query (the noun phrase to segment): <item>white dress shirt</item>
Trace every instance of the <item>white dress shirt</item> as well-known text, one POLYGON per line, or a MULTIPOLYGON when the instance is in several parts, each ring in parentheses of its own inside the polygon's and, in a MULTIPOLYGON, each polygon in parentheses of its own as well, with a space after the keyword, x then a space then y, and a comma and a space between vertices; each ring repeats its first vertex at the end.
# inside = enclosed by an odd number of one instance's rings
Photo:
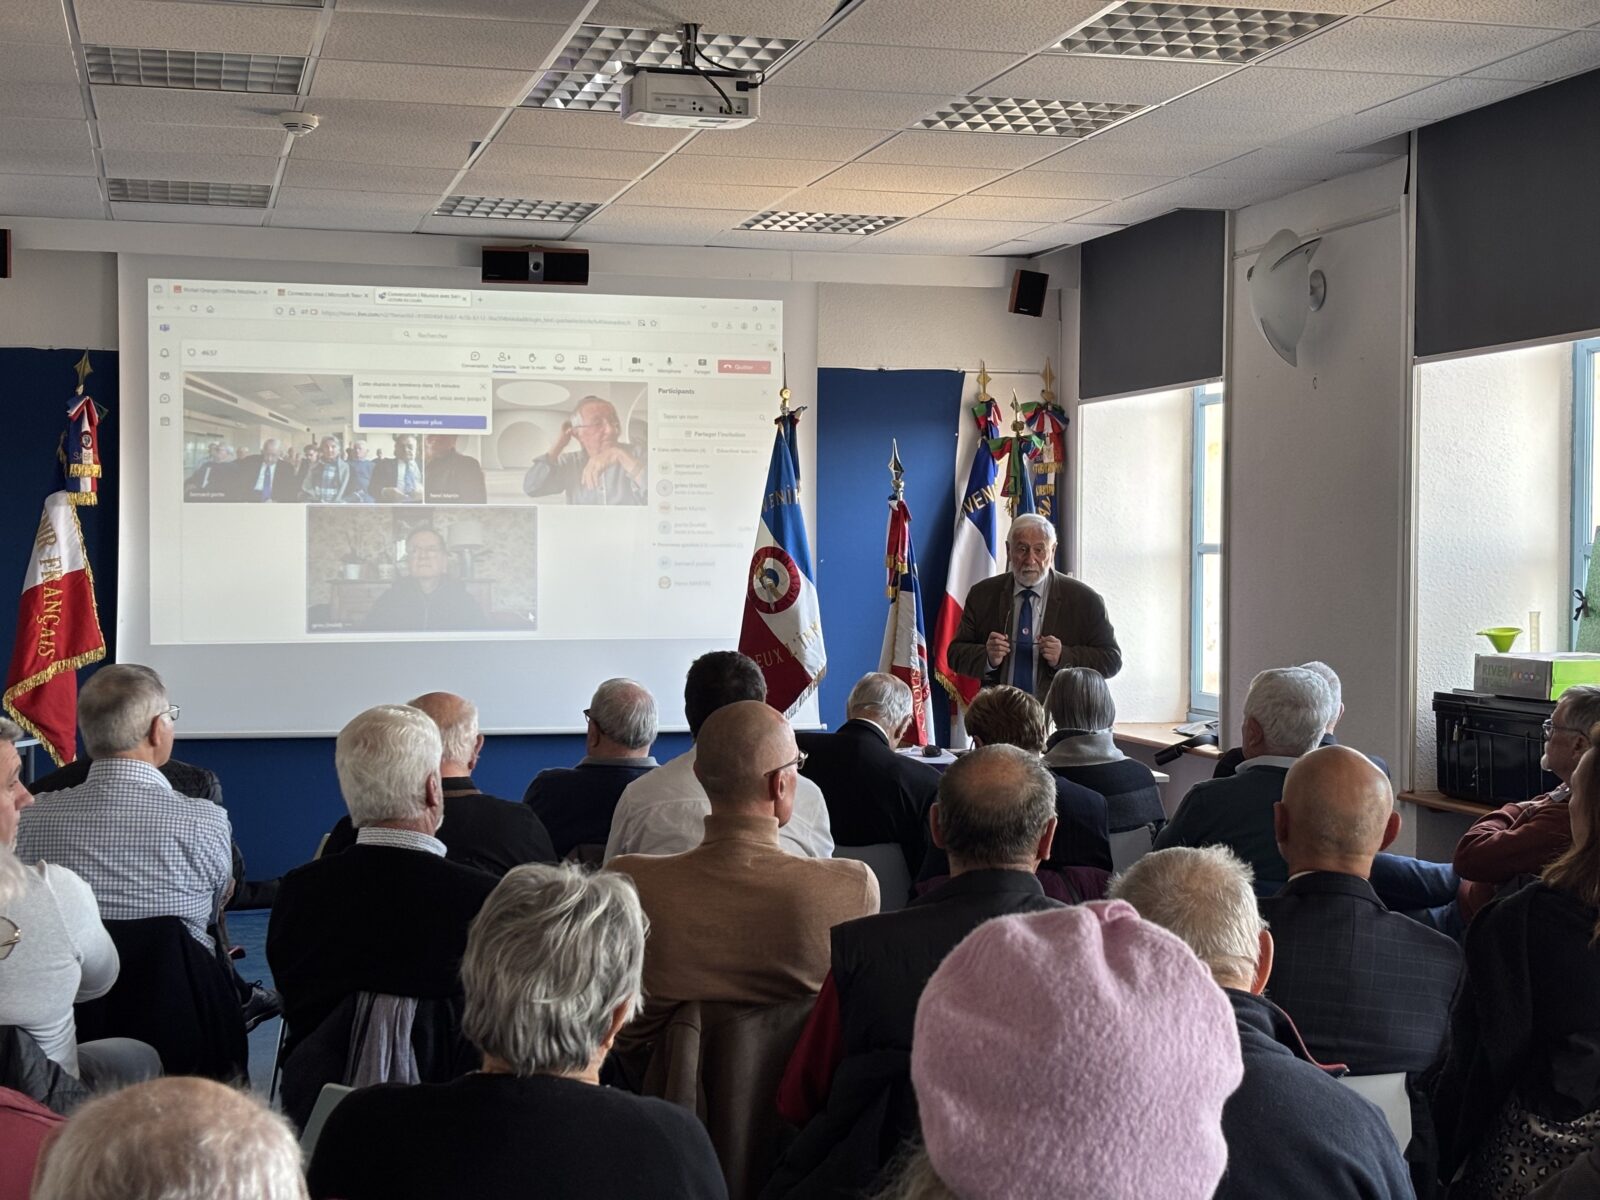
MULTIPOLYGON (((712 811, 706 793, 693 771, 696 750, 692 747, 685 753, 649 771, 627 785, 617 803, 604 856, 605 863, 622 854, 639 853, 661 855, 682 853, 699 846, 704 836, 704 818, 712 811)), ((831 858, 834 848, 828 811, 821 790, 810 779, 798 777, 791 820, 779 829, 779 843, 786 852, 802 857, 831 858)))

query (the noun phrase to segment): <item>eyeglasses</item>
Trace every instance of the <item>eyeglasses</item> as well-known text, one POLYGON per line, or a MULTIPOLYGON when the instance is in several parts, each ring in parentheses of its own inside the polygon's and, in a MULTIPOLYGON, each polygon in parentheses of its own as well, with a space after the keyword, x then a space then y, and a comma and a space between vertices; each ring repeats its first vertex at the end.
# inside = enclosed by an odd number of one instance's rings
POLYGON ((0 917, 0 960, 6 959, 20 942, 22 935, 21 929, 12 921, 4 917, 0 917))
POLYGON ((1578 733, 1586 733, 1587 731, 1566 725, 1556 725, 1552 719, 1546 719, 1541 726, 1544 737, 1548 739, 1554 732, 1559 731, 1578 733))
POLYGON ((807 753, 803 751, 798 751, 795 758, 763 773, 764 777, 769 778, 792 767, 798 771, 803 769, 808 757, 807 753))
POLYGON ((175 724, 179 719, 181 712, 180 706, 176 704, 170 704, 162 713, 158 715, 167 717, 169 721, 175 724))
POLYGON ((602 735, 609 736, 605 729, 593 715, 591 708, 584 708, 582 712, 587 722, 591 723, 602 735))

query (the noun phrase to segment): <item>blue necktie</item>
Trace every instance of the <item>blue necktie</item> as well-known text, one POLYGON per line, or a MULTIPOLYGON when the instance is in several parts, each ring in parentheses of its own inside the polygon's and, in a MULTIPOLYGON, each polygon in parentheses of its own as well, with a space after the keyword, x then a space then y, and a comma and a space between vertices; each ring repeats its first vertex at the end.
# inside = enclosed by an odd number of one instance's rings
POLYGON ((264 464, 262 471, 262 477, 261 498, 263 502, 270 502, 272 498, 272 486, 273 464, 264 464))
POLYGON ((1034 691, 1034 618, 1033 601, 1036 595, 1032 589, 1024 589, 1019 610, 1016 643, 1013 648, 1013 682, 1015 686, 1031 695, 1034 691))

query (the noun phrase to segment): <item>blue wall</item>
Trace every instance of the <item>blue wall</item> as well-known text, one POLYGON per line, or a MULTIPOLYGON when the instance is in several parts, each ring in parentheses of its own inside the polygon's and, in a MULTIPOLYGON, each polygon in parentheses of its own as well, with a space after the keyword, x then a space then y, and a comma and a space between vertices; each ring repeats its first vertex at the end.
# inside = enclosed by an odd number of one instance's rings
MULTIPOLYGON (((816 492, 818 528, 812 532, 830 667, 820 695, 822 717, 833 726, 842 721, 845 697, 856 678, 877 666, 886 615, 884 561, 891 438, 898 438, 913 519, 913 535, 928 617, 942 592, 954 519, 954 462, 962 373, 952 371, 872 371, 825 369, 818 371, 818 479, 802 481, 816 492)), ((181 740, 174 754, 217 772, 251 878, 270 878, 307 859, 320 837, 343 812, 334 770, 332 738, 181 740)), ((60 484, 54 453, 76 381, 72 368, 81 351, 0 349, 8 434, 7 468, 0 479, 0 630, 15 628, 17 590, 4 586, 5 570, 20 584, 44 495, 60 484)), ((102 451, 109 471, 99 507, 81 511, 103 627, 110 642, 116 617, 118 458, 117 355, 95 351, 89 392, 111 410, 102 427, 102 451)), ((547 766, 572 765, 583 753, 580 736, 507 736, 490 738, 476 779, 490 793, 517 799, 533 775, 547 766)), ((663 735, 654 752, 662 762, 688 748, 687 735, 663 735)), ((935 690, 936 727, 946 729, 946 707, 935 690)))

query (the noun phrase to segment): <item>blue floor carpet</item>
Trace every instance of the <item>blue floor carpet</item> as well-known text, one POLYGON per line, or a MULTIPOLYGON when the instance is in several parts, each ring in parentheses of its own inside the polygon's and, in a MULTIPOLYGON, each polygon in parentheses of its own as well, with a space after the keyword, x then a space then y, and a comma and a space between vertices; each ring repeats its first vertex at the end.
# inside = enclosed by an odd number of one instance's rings
MULTIPOLYGON (((265 949, 269 910, 261 909, 227 913, 228 934, 233 944, 245 947, 246 955, 235 964, 241 977, 252 982, 259 980, 267 987, 273 986, 265 949)), ((252 1089, 263 1098, 268 1094, 276 1049, 282 1022, 278 1017, 261 1023, 249 1036, 249 1061, 252 1089)))

